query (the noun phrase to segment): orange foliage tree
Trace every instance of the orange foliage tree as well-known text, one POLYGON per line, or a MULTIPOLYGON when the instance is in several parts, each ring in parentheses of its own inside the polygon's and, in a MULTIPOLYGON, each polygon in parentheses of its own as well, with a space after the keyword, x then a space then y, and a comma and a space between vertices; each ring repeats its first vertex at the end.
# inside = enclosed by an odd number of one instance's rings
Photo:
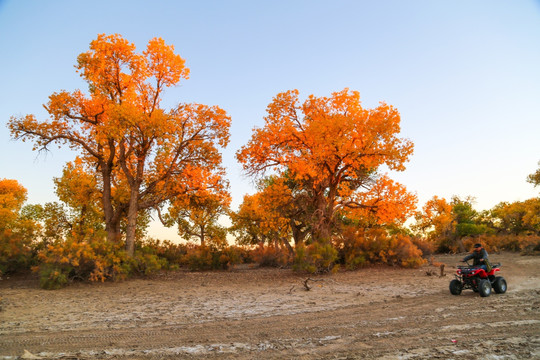
POLYGON ((494 220, 494 226, 499 233, 516 235, 533 234, 540 235, 540 198, 534 198, 519 202, 521 201, 510 203, 502 202, 497 205, 491 210, 491 214, 494 220))
POLYGON ((415 216, 416 222, 414 228, 430 238, 437 236, 450 237, 455 231, 455 227, 456 225, 452 211, 452 205, 444 198, 440 198, 436 196, 426 202, 422 209, 422 212, 417 212, 415 216))
POLYGON ((138 211, 156 208, 178 196, 191 195, 200 189, 222 187, 221 179, 224 174, 221 164, 221 155, 218 148, 228 145, 230 120, 225 111, 217 107, 198 104, 181 104, 169 110, 161 108, 162 94, 166 88, 177 85, 181 79, 188 79, 189 72, 184 60, 174 52, 174 48, 159 38, 150 39, 144 52, 137 53, 134 45, 117 34, 109 35, 100 34, 97 39, 91 42, 89 51, 79 55, 76 68, 89 87, 88 95, 81 91, 53 93, 45 107, 50 115, 50 119, 40 122, 32 115, 11 118, 9 124, 13 138, 24 140, 29 139, 34 140, 34 149, 45 150, 53 143, 65 145, 80 152, 89 172, 94 172, 100 192, 108 240, 114 241, 119 238, 121 217, 127 216, 126 247, 129 254, 133 256, 138 211), (113 194, 120 185, 125 187, 125 201, 114 203, 113 194))
MULTIPOLYGON (((449 245, 455 243, 457 230, 457 223, 452 204, 448 202, 445 198, 441 198, 435 196, 426 202, 422 209, 415 214, 416 223, 412 225, 413 229, 429 241, 437 246, 439 250, 448 250, 449 245)), ((460 241, 459 246, 463 252, 463 245, 460 241)))
POLYGON ((293 90, 278 94, 268 106, 264 127, 255 129, 249 142, 237 152, 237 158, 249 175, 260 175, 272 170, 280 176, 285 174, 305 191, 311 202, 311 237, 314 242, 329 243, 336 214, 341 211, 350 211, 369 215, 379 223, 399 221, 406 218, 414 209, 416 197, 406 191, 404 187, 379 174, 380 167, 385 166, 391 170, 403 171, 413 149, 412 141, 398 137, 400 130, 400 116, 396 109, 384 103, 373 109, 365 109, 361 106, 359 93, 346 89, 326 97, 316 97, 312 95, 304 102, 300 103, 298 90, 293 90))
POLYGON ((290 213, 291 207, 291 199, 292 193, 285 183, 283 178, 273 176, 265 179, 260 183, 258 192, 252 195, 245 195, 243 202, 240 206, 238 211, 231 214, 232 225, 231 230, 236 236, 237 241, 241 244, 260 245, 267 243, 275 248, 285 247, 291 255, 293 251, 289 241, 292 229, 290 213))
POLYGON ((474 198, 468 197, 463 199, 457 196, 453 197, 449 204, 446 199, 435 196, 424 205, 422 212, 417 212, 415 216, 416 224, 412 227, 427 239, 437 244, 439 251, 446 251, 458 249, 462 252, 467 251, 462 240, 466 237, 479 235, 491 231, 486 223, 489 221, 484 213, 478 213, 473 207, 474 198))
POLYGON ((4 227, 8 227, 17 217, 27 197, 27 190, 15 180, 7 179, 0 179, 0 224, 4 227))
MULTIPOLYGON (((103 212, 100 203, 100 191, 99 191, 96 177, 85 169, 83 161, 78 157, 72 162, 68 162, 65 166, 61 177, 54 178, 55 188, 55 192, 61 202, 67 205, 69 210, 65 217, 68 221, 71 232, 70 236, 75 236, 82 239, 87 235, 91 236, 102 229, 102 224, 103 212)), ((50 209, 53 204, 46 204, 50 209)), ((43 219, 46 221, 51 219, 43 219)))
MULTIPOLYGON (((535 186, 540 186, 540 167, 534 173, 528 175, 527 180, 527 181, 535 186)), ((540 162, 537 164, 540 166, 540 162)))
POLYGON ((32 254, 32 244, 36 235, 39 231, 39 225, 31 219, 24 216, 23 205, 27 197, 27 190, 15 180, 9 179, 0 179, 0 274, 18 270, 19 269, 30 265, 32 254))
POLYGON ((229 205, 231 200, 228 192, 223 191, 219 192, 200 192, 196 196, 186 197, 180 197, 173 202, 168 212, 165 223, 175 222, 178 226, 178 232, 181 237, 186 240, 198 240, 202 246, 210 244, 218 246, 222 246, 227 244, 227 229, 219 223, 220 217, 228 214, 229 205))

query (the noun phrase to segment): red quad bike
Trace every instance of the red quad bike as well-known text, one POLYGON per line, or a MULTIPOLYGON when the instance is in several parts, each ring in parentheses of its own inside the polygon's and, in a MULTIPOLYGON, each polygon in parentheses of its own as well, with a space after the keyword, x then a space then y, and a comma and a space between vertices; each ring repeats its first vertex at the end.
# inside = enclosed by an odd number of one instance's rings
POLYGON ((456 295, 460 295, 463 289, 471 289, 475 292, 479 292, 480 296, 485 297, 490 296, 492 289, 499 294, 505 293, 507 289, 507 285, 506 281, 503 277, 494 275, 495 273, 500 271, 501 264, 493 264, 491 271, 487 272, 479 267, 470 265, 468 261, 466 266, 457 266, 456 277, 455 279, 451 281, 449 287, 451 294, 456 295))

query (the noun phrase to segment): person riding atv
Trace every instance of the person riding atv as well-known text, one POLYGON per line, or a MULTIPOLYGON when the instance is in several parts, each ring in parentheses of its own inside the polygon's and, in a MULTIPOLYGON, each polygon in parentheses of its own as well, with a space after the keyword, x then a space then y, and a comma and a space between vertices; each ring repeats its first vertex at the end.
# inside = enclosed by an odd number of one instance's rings
POLYGON ((479 292, 482 297, 490 296, 492 288, 496 293, 501 294, 505 293, 507 289, 507 284, 504 278, 495 274, 500 271, 501 264, 491 264, 488 259, 487 251, 483 249, 481 244, 475 244, 473 253, 466 256, 462 261, 467 263, 467 266, 457 266, 456 278, 451 281, 449 287, 451 294, 456 295, 460 295, 463 289, 471 289, 475 292, 479 292), (468 262, 471 258, 474 262, 472 266, 468 262))
POLYGON ((465 262, 473 258, 473 266, 478 266, 476 267, 481 268, 487 272, 491 272, 491 264, 490 264, 487 251, 484 249, 480 243, 474 244, 474 249, 472 253, 463 258, 462 262, 465 262))

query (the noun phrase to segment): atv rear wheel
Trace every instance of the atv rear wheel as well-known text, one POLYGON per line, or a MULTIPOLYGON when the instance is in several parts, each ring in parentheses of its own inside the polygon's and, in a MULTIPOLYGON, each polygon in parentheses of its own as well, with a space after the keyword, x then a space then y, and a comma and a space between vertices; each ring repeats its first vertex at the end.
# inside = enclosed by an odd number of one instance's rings
POLYGON ((460 281, 456 279, 455 279, 450 282, 449 288, 452 295, 460 295, 463 287, 460 281))
POLYGON ((478 289, 481 297, 486 297, 490 296, 492 289, 492 287, 490 281, 486 279, 482 279, 479 283, 478 289))
POLYGON ((493 284, 493 288, 496 293, 501 294, 505 293, 507 289, 507 285, 506 280, 502 277, 496 277, 494 282, 493 284))

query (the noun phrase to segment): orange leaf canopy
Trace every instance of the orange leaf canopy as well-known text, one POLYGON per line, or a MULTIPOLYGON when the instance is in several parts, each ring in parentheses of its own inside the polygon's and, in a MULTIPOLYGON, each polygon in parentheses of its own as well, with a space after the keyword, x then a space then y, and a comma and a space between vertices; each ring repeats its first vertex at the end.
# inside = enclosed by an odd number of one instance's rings
POLYGON ((399 214, 399 218, 410 214, 417 198, 405 192, 404 187, 385 177, 379 177, 376 172, 383 165, 392 170, 403 171, 407 162, 413 151, 412 141, 398 137, 400 130, 400 115, 396 109, 384 103, 373 109, 364 109, 361 105, 359 92, 345 89, 328 97, 309 96, 305 102, 300 103, 298 90, 293 90, 278 94, 268 107, 264 127, 255 129, 251 141, 236 154, 248 174, 260 175, 271 169, 282 174, 286 172, 296 181, 310 187, 315 197, 319 199, 319 208, 329 216, 340 207, 379 209, 384 210, 380 215, 386 220, 399 214))

